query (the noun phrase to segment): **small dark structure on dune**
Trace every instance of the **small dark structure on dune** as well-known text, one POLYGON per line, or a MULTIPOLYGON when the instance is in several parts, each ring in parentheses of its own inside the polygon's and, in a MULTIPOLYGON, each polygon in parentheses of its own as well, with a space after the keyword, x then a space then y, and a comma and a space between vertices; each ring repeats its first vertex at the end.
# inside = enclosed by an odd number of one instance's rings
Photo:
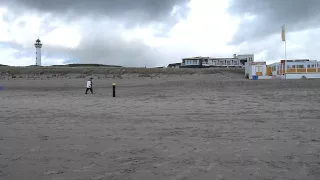
POLYGON ((171 64, 170 64, 166 67, 171 68, 180 68, 181 67, 181 63, 173 63, 171 64))

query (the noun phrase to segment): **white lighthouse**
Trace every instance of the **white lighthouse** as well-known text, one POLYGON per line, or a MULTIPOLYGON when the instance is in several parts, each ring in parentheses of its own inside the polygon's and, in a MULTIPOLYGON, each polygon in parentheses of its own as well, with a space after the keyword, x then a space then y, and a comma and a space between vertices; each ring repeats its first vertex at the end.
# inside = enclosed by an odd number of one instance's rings
POLYGON ((36 50, 36 66, 41 66, 41 51, 42 45, 40 40, 39 37, 36 41, 35 45, 34 43, 36 50))

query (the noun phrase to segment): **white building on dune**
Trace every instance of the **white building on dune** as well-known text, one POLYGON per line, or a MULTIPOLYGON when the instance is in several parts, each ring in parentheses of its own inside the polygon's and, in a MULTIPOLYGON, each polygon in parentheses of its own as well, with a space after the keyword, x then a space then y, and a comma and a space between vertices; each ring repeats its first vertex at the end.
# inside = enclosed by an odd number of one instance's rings
POLYGON ((181 68, 199 68, 218 67, 244 67, 246 63, 253 62, 254 60, 254 54, 246 54, 238 55, 234 54, 233 57, 222 58, 208 57, 198 57, 184 58, 182 59, 181 68))
POLYGON ((35 65, 37 66, 41 66, 41 52, 42 44, 39 38, 35 41, 37 42, 34 44, 36 49, 36 58, 35 65))

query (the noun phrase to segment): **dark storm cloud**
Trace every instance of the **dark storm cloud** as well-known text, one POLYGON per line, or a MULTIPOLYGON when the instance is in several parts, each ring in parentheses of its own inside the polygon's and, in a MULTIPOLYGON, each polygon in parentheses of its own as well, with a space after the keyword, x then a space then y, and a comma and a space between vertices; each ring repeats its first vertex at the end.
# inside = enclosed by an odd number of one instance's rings
POLYGON ((77 18, 81 16, 90 16, 94 18, 103 17, 108 17, 121 20, 126 21, 129 25, 139 23, 157 21, 166 21, 170 18, 170 14, 174 6, 182 6, 186 7, 187 3, 191 0, 91 0, 93 1, 87 0, 0 0, 0 5, 2 4, 6 6, 10 9, 21 8, 31 11, 46 12, 65 17, 72 18, 77 18))
POLYGON ((317 21, 320 17, 320 0, 232 0, 232 1, 227 11, 232 15, 239 16, 241 17, 245 15, 253 15, 257 17, 255 19, 251 20, 242 19, 238 31, 234 36, 232 44, 239 44, 245 41, 255 40, 276 33, 280 33, 282 24, 286 23, 287 32, 301 30, 311 28, 319 25, 318 21, 317 21))

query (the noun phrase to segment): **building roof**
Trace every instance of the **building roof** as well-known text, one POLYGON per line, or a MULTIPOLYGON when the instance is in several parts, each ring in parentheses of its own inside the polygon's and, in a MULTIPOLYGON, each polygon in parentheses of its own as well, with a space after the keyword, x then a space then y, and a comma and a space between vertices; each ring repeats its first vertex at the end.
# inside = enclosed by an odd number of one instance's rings
POLYGON ((198 56, 196 57, 182 58, 182 60, 196 60, 203 59, 218 60, 227 60, 238 59, 242 57, 240 56, 254 56, 254 54, 240 54, 235 57, 206 57, 198 56))
POLYGON ((253 54, 239 54, 236 56, 251 56, 255 54, 253 54))
POLYGON ((196 57, 184 58, 181 59, 185 60, 190 60, 201 59, 210 58, 208 57, 204 57, 198 56, 200 57, 196 57))
POLYGON ((167 66, 172 66, 181 65, 181 63, 172 63, 167 66))
POLYGON ((295 59, 293 60, 282 60, 280 61, 294 62, 302 62, 309 61, 309 59, 295 59))
MULTIPOLYGON (((299 62, 310 64, 315 63, 320 61, 315 60, 303 59, 297 59, 295 60, 287 60, 287 63, 293 64, 291 63, 298 63, 299 65, 299 62)), ((281 65, 282 64, 286 61, 284 60, 280 60, 279 62, 275 62, 268 65, 269 66, 281 65)))
POLYGON ((266 65, 266 61, 262 61, 256 62, 258 61, 254 62, 251 62, 250 65, 266 65))
POLYGON ((231 57, 233 58, 208 58, 211 60, 228 60, 237 59, 239 58, 235 58, 231 57))

